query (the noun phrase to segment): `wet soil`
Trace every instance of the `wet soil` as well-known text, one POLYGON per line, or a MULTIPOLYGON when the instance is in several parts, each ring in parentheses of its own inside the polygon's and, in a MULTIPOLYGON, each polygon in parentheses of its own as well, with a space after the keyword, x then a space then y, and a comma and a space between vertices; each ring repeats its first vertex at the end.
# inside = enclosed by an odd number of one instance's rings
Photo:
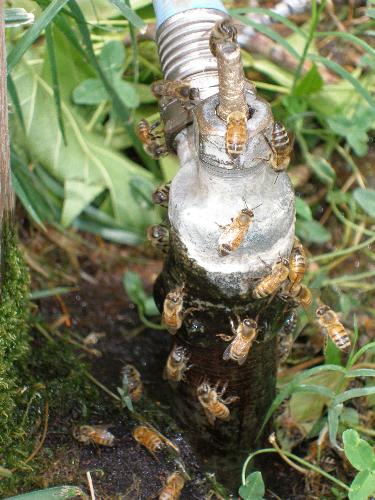
MULTIPOLYGON (((120 250, 116 246, 103 244, 106 250, 104 257, 96 258, 79 253, 80 272, 70 269, 70 273, 75 274, 75 291, 61 296, 42 299, 38 301, 39 312, 47 324, 51 324, 68 315, 67 323, 59 328, 76 340, 75 332, 83 338, 91 332, 102 332, 106 334, 94 347, 102 354, 99 358, 77 349, 77 355, 89 363, 91 375, 116 395, 121 382, 120 370, 124 363, 133 363, 142 375, 145 396, 136 407, 137 412, 177 445, 181 452, 180 461, 184 466, 191 478, 184 489, 181 498, 190 499, 221 498, 208 496, 215 491, 215 486, 206 476, 207 469, 203 460, 199 459, 199 450, 191 450, 187 436, 183 431, 183 423, 176 424, 171 418, 170 397, 171 389, 161 376, 170 347, 170 337, 167 332, 146 329, 139 320, 135 306, 127 299, 122 284, 123 272, 127 269, 139 272, 143 279, 147 291, 151 293, 153 281, 161 268, 161 262, 150 259, 137 262, 138 258, 119 257, 120 250)), ((168 474, 176 470, 176 463, 167 452, 159 452, 155 458, 136 443, 130 434, 137 423, 133 415, 112 398, 101 392, 102 406, 92 413, 88 422, 79 403, 71 411, 72 418, 67 421, 61 419, 58 414, 50 413, 47 437, 44 446, 43 457, 52 456, 40 478, 40 484, 46 486, 70 483, 80 486, 88 493, 86 472, 90 471, 97 499, 134 499, 145 500, 158 497, 158 493, 168 474), (101 424, 111 425, 110 430, 116 438, 115 445, 111 448, 79 444, 72 436, 72 428, 80 423, 101 424)), ((261 464, 267 486, 267 499, 276 498, 295 500, 304 499, 304 479, 274 456, 263 460, 261 464)), ((33 284, 37 288, 41 288, 40 278, 36 277, 33 284)), ((216 476, 217 482, 221 480, 219 472, 216 476)), ((58 259, 60 266, 64 259, 58 259)), ((240 485, 239 474, 236 483, 240 485)))

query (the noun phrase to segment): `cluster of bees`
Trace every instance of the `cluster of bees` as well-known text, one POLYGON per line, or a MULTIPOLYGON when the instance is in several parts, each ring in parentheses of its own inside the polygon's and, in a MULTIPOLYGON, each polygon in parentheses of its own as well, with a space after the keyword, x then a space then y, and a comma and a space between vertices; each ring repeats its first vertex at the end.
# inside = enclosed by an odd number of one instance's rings
MULTIPOLYGON (((269 271, 255 286, 252 292, 253 298, 257 300, 264 299, 272 300, 277 296, 294 309, 288 314, 278 335, 278 364, 284 362, 290 353, 294 340, 294 333, 297 322, 296 307, 301 306, 305 309, 309 309, 313 300, 311 291, 302 283, 307 265, 306 253, 301 242, 296 238, 289 258, 281 257, 272 266, 266 265, 269 271)), ((223 353, 224 361, 232 360, 242 366, 245 362, 259 331, 257 320, 250 318, 241 318, 236 316, 236 325, 233 319, 229 318, 232 335, 216 334, 219 338, 229 343, 223 353)), ((227 387, 225 383, 220 391, 217 384, 212 387, 207 379, 197 387, 196 395, 210 424, 214 425, 215 419, 226 420, 230 417, 227 405, 235 401, 237 397, 224 398, 224 393, 227 387)), ((175 335, 182 326, 187 315, 199 308, 185 307, 184 302, 186 294, 185 284, 170 291, 164 299, 162 315, 162 321, 171 335, 175 335)), ((220 255, 224 256, 238 249, 250 227, 254 214, 246 206, 228 225, 223 227, 218 242, 218 250, 220 255)), ((322 332, 326 340, 329 336, 339 349, 346 352, 350 349, 350 339, 337 314, 322 303, 315 312, 322 332)), ((187 348, 176 344, 169 355, 164 372, 164 377, 173 385, 184 380, 186 373, 192 366, 189 362, 190 356, 187 348)), ((169 239, 168 227, 164 225, 156 225, 149 228, 148 237, 155 246, 167 251, 169 239)), ((164 207, 168 206, 170 182, 159 187, 153 194, 153 201, 164 207)))
MULTIPOLYGON (((292 307, 278 335, 278 360, 280 364, 287 359, 294 341, 294 332, 297 322, 296 307, 310 308, 313 299, 311 291, 302 282, 306 268, 306 256, 304 248, 300 241, 296 239, 289 257, 281 257, 270 267, 267 263, 268 273, 255 286, 251 296, 256 300, 267 299, 269 304, 276 296, 292 307)), ((232 335, 218 333, 217 336, 229 344, 225 349, 222 356, 225 361, 231 360, 241 366, 245 363, 259 330, 257 319, 237 317, 235 322, 229 318, 232 335)), ((210 424, 214 425, 216 419, 225 421, 229 419, 230 413, 228 405, 238 400, 237 396, 224 397, 228 384, 218 381, 214 386, 205 378, 196 389, 196 395, 210 424)), ((259 207, 248 208, 244 199, 245 206, 228 224, 219 227, 221 231, 217 243, 217 249, 220 257, 228 256, 240 248, 254 220, 254 210, 259 207)), ((274 122, 270 139, 264 135, 264 139, 270 150, 269 158, 264 158, 275 172, 285 171, 289 165, 292 145, 285 127, 280 122, 274 122)), ((184 308, 186 290, 184 284, 167 293, 163 304, 162 321, 171 335, 175 335, 182 326, 186 316, 197 308, 184 308)), ((247 124, 248 117, 244 112, 234 111, 228 115, 226 122, 226 152, 235 159, 245 151, 248 139, 247 124)), ((337 314, 324 304, 320 304, 316 311, 316 315, 321 331, 327 340, 329 336, 341 351, 348 351, 350 347, 350 339, 337 314)), ((199 89, 191 88, 188 81, 161 81, 153 83, 152 90, 157 98, 165 97, 179 100, 183 106, 192 106, 199 98, 199 89)), ((175 344, 168 358, 164 371, 164 378, 174 385, 184 380, 186 373, 193 365, 189 363, 191 355, 186 347, 175 344)), ((162 136, 154 133, 160 123, 151 126, 143 119, 138 128, 139 136, 143 142, 146 151, 158 157, 160 151, 167 155, 166 147, 162 145, 162 136)), ((212 54, 216 57, 219 44, 227 41, 237 43, 237 30, 228 20, 217 22, 210 34, 209 44, 212 54)), ((157 248, 167 254, 169 243, 169 231, 167 225, 160 224, 148 228, 148 240, 157 248)), ((159 187, 153 194, 153 202, 163 207, 168 208, 170 182, 159 187)))
MULTIPOLYGON (((154 428, 150 425, 138 425, 132 430, 132 437, 154 457, 157 452, 166 447, 171 448, 175 453, 179 454, 180 452, 178 447, 154 428)), ((81 425, 73 430, 73 437, 83 444, 90 444, 107 447, 113 447, 115 443, 115 437, 108 429, 109 425, 81 425)), ((163 487, 159 490, 158 495, 159 500, 178 500, 186 481, 185 477, 180 471, 175 471, 167 477, 166 481, 163 487)), ((122 368, 121 373, 123 377, 126 376, 129 394, 132 402, 138 402, 142 396, 143 392, 143 385, 139 371, 132 364, 127 364, 122 368)))
MULTIPOLYGON (((166 98, 180 101, 182 106, 189 109, 199 102, 199 89, 191 86, 188 80, 182 81, 176 80, 172 81, 162 80, 154 82, 151 86, 151 91, 157 99, 166 98)), ((264 134, 264 138, 270 150, 269 158, 265 158, 269 163, 274 171, 279 172, 286 170, 289 165, 292 145, 285 127, 279 122, 274 122, 270 140, 264 134)), ((234 159, 245 152, 248 138, 247 123, 250 114, 240 111, 232 111, 226 119, 226 134, 225 141, 227 153, 234 159)), ((160 130, 161 122, 157 121, 150 125, 147 120, 143 119, 138 124, 137 132, 146 152, 156 160, 168 154, 168 149, 165 143, 164 134, 160 130)), ((209 42, 210 49, 213 55, 217 56, 217 48, 220 43, 227 41, 237 43, 237 31, 234 25, 227 20, 222 20, 215 24, 211 32, 209 42)))

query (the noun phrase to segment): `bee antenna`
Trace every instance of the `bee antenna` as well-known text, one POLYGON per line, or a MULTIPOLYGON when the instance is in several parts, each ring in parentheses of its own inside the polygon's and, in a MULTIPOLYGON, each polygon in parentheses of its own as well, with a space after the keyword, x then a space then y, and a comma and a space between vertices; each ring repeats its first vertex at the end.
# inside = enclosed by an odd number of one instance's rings
POLYGON ((261 202, 260 204, 252 208, 252 210, 253 210, 261 206, 262 204, 261 202))

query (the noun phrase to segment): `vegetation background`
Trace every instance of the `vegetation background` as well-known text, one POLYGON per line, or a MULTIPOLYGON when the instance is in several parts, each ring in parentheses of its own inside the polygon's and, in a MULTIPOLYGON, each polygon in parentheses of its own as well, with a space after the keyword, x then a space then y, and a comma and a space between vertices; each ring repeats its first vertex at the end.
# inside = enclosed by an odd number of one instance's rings
MULTIPOLYGON (((45 476, 45 459, 57 456, 53 440, 38 448, 46 400, 49 404, 50 428, 59 433, 70 402, 80 398, 86 408, 76 419, 105 416, 107 402, 102 407, 92 383, 90 367, 94 354, 89 352, 71 320, 70 296, 88 284, 96 289, 105 272, 110 276, 126 272, 124 282, 128 295, 146 326, 155 326, 157 313, 148 293, 161 261, 145 243, 146 228, 165 216, 151 204, 151 194, 156 185, 173 177, 179 165, 173 154, 157 162, 145 154, 134 130, 140 118, 157 119, 159 108, 148 86, 162 76, 152 35, 155 19, 151 1, 90 0, 7 0, 6 8, 22 7, 36 16, 31 26, 17 26, 9 10, 7 35, 10 107, 12 178, 18 201, 17 217, 25 259, 32 271, 32 306, 33 342, 27 375, 32 381, 27 392, 21 393, 25 379, 19 382, 20 409, 15 419, 17 430, 1 450, 0 486, 6 495, 39 486, 78 480, 71 472, 45 476), (69 391, 65 406, 53 403, 69 391), (32 425, 31 440, 24 438, 32 425), (95 284, 89 281, 95 267, 95 284), (61 362, 61 372, 51 372, 61 362), (56 316, 55 303, 59 304, 60 314, 56 316)), ((242 56, 247 76, 256 86, 259 93, 271 103, 275 117, 283 121, 295 139, 295 153, 289 173, 296 190, 297 233, 310 254, 306 284, 342 315, 356 345, 346 360, 331 343, 325 351, 317 328, 309 314, 300 314, 297 339, 292 354, 278 374, 280 391, 268 416, 275 412, 278 444, 263 453, 276 453, 302 467, 304 493, 321 498, 368 499, 375 483, 374 426, 375 387, 374 382, 375 313, 374 302, 375 183, 373 134, 375 105, 375 4, 352 0, 347 2, 313 1, 307 13, 286 19, 268 10, 274 2, 260 2, 258 7, 226 2, 233 17, 255 29, 242 56), (251 15, 270 15, 273 24, 264 24, 251 15)), ((240 496, 256 500, 266 495, 260 474, 247 475, 245 465, 240 496)), ((112 379, 112 404, 128 406, 112 379)), ((75 312, 83 315, 81 305, 75 312)))

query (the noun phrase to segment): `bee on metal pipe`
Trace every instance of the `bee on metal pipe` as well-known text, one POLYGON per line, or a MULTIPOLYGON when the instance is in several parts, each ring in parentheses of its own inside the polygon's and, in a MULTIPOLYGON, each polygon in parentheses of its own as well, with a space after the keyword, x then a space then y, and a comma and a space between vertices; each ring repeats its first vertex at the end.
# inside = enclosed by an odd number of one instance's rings
POLYGON ((163 378, 172 382, 179 382, 184 380, 185 375, 186 371, 190 369, 194 365, 187 365, 190 358, 190 355, 188 351, 185 347, 175 345, 169 355, 167 361, 163 374, 163 378))
POLYGON ((162 97, 166 97, 175 98, 179 100, 182 104, 191 102, 199 99, 199 89, 197 88, 191 87, 190 82, 186 81, 173 80, 173 81, 164 80, 160 80, 155 82, 151 85, 151 91, 158 100, 162 97))
POLYGON ((240 366, 244 364, 247 358, 252 345, 257 335, 257 321, 247 318, 241 321, 237 315, 238 326, 236 328, 231 317, 230 319, 230 323, 233 336, 228 336, 221 334, 216 335, 227 341, 231 341, 230 345, 225 350, 223 354, 223 359, 227 360, 231 359, 236 362, 240 366))
POLYGON ((235 158, 242 154, 246 148, 248 135, 247 126, 247 118, 246 114, 240 111, 234 111, 227 116, 226 142, 226 147, 227 153, 231 156, 235 158))
POLYGON ((212 55, 217 56, 217 47, 218 43, 226 41, 237 42, 237 31, 236 27, 232 24, 230 20, 226 19, 217 21, 211 31, 209 41, 209 47, 212 55))
POLYGON ((246 207, 242 209, 236 217, 231 219, 231 223, 224 226, 218 226, 223 230, 218 241, 218 249, 220 256, 225 256, 238 249, 245 237, 254 218, 254 210, 260 206, 260 204, 252 209, 246 207))
POLYGON ((317 308, 316 313, 318 320, 319 325, 322 333, 325 337, 329 336, 334 343, 338 348, 344 352, 348 352, 351 347, 351 342, 348 334, 345 328, 340 321, 337 314, 331 309, 326 305, 323 304, 317 308))
POLYGON ((296 307, 300 305, 306 309, 311 306, 313 297, 311 292, 308 287, 303 284, 297 283, 298 284, 291 283, 288 281, 283 284, 280 293, 280 297, 284 300, 288 300, 286 301, 292 300, 296 303, 296 307))
POLYGON ((271 150, 271 155, 268 161, 270 162, 271 166, 275 172, 281 172, 286 170, 290 162, 292 147, 288 134, 284 126, 279 122, 275 122, 273 126, 272 134, 270 141, 265 135, 264 137, 269 146, 271 150))
POLYGON ((300 283, 304 276, 306 268, 306 256, 304 248, 301 242, 296 238, 294 244, 291 254, 289 258, 289 279, 292 284, 292 288, 296 284, 300 283))
POLYGON ((162 207, 167 208, 168 206, 171 181, 169 181, 157 187, 155 191, 153 192, 152 196, 152 200, 154 204, 158 204, 162 207))
POLYGON ((166 225, 160 224, 156 224, 148 227, 147 232, 147 238, 151 245, 155 248, 166 254, 169 248, 169 231, 166 225))
POLYGON ((185 485, 185 480, 183 476, 180 472, 175 472, 168 476, 165 486, 159 491, 159 500, 179 500, 181 492, 185 485))
POLYGON ((108 431, 108 426, 98 425, 83 425, 73 430, 73 437, 79 441, 85 444, 96 444, 101 446, 112 447, 114 443, 115 438, 113 434, 108 431))
POLYGON ((278 333, 277 338, 277 353, 278 365, 284 363, 289 356, 294 342, 294 332, 296 328, 297 324, 298 317, 296 311, 292 311, 287 317, 284 322, 282 327, 278 333))
POLYGON ((271 273, 263 278, 256 286, 253 291, 253 297, 258 299, 266 297, 271 295, 275 293, 282 285, 287 279, 289 274, 289 263, 288 259, 284 258, 280 258, 271 268, 271 273))
POLYGON ((145 152, 155 159, 158 159, 168 154, 168 150, 165 144, 160 144, 161 135, 156 135, 154 131, 160 125, 160 121, 156 122, 150 126, 150 125, 146 119, 142 119, 139 123, 137 127, 137 134, 139 138, 143 145, 145 152))
POLYGON ((132 401, 137 402, 139 401, 142 395, 143 391, 143 385, 139 371, 131 364, 126 364, 128 365, 123 366, 121 370, 122 379, 126 382, 129 394, 132 401))
POLYGON ((224 421, 228 421, 230 417, 230 411, 227 405, 231 404, 240 398, 236 396, 232 396, 225 399, 223 397, 229 383, 225 383, 219 391, 220 382, 219 380, 213 388, 210 385, 208 380, 204 379, 202 383, 197 388, 197 396, 199 401, 203 408, 205 414, 210 425, 214 425, 216 419, 224 421))
POLYGON ((162 318, 162 323, 166 326, 168 331, 173 335, 181 328, 184 316, 183 310, 184 292, 184 285, 168 293, 164 300, 162 318))

